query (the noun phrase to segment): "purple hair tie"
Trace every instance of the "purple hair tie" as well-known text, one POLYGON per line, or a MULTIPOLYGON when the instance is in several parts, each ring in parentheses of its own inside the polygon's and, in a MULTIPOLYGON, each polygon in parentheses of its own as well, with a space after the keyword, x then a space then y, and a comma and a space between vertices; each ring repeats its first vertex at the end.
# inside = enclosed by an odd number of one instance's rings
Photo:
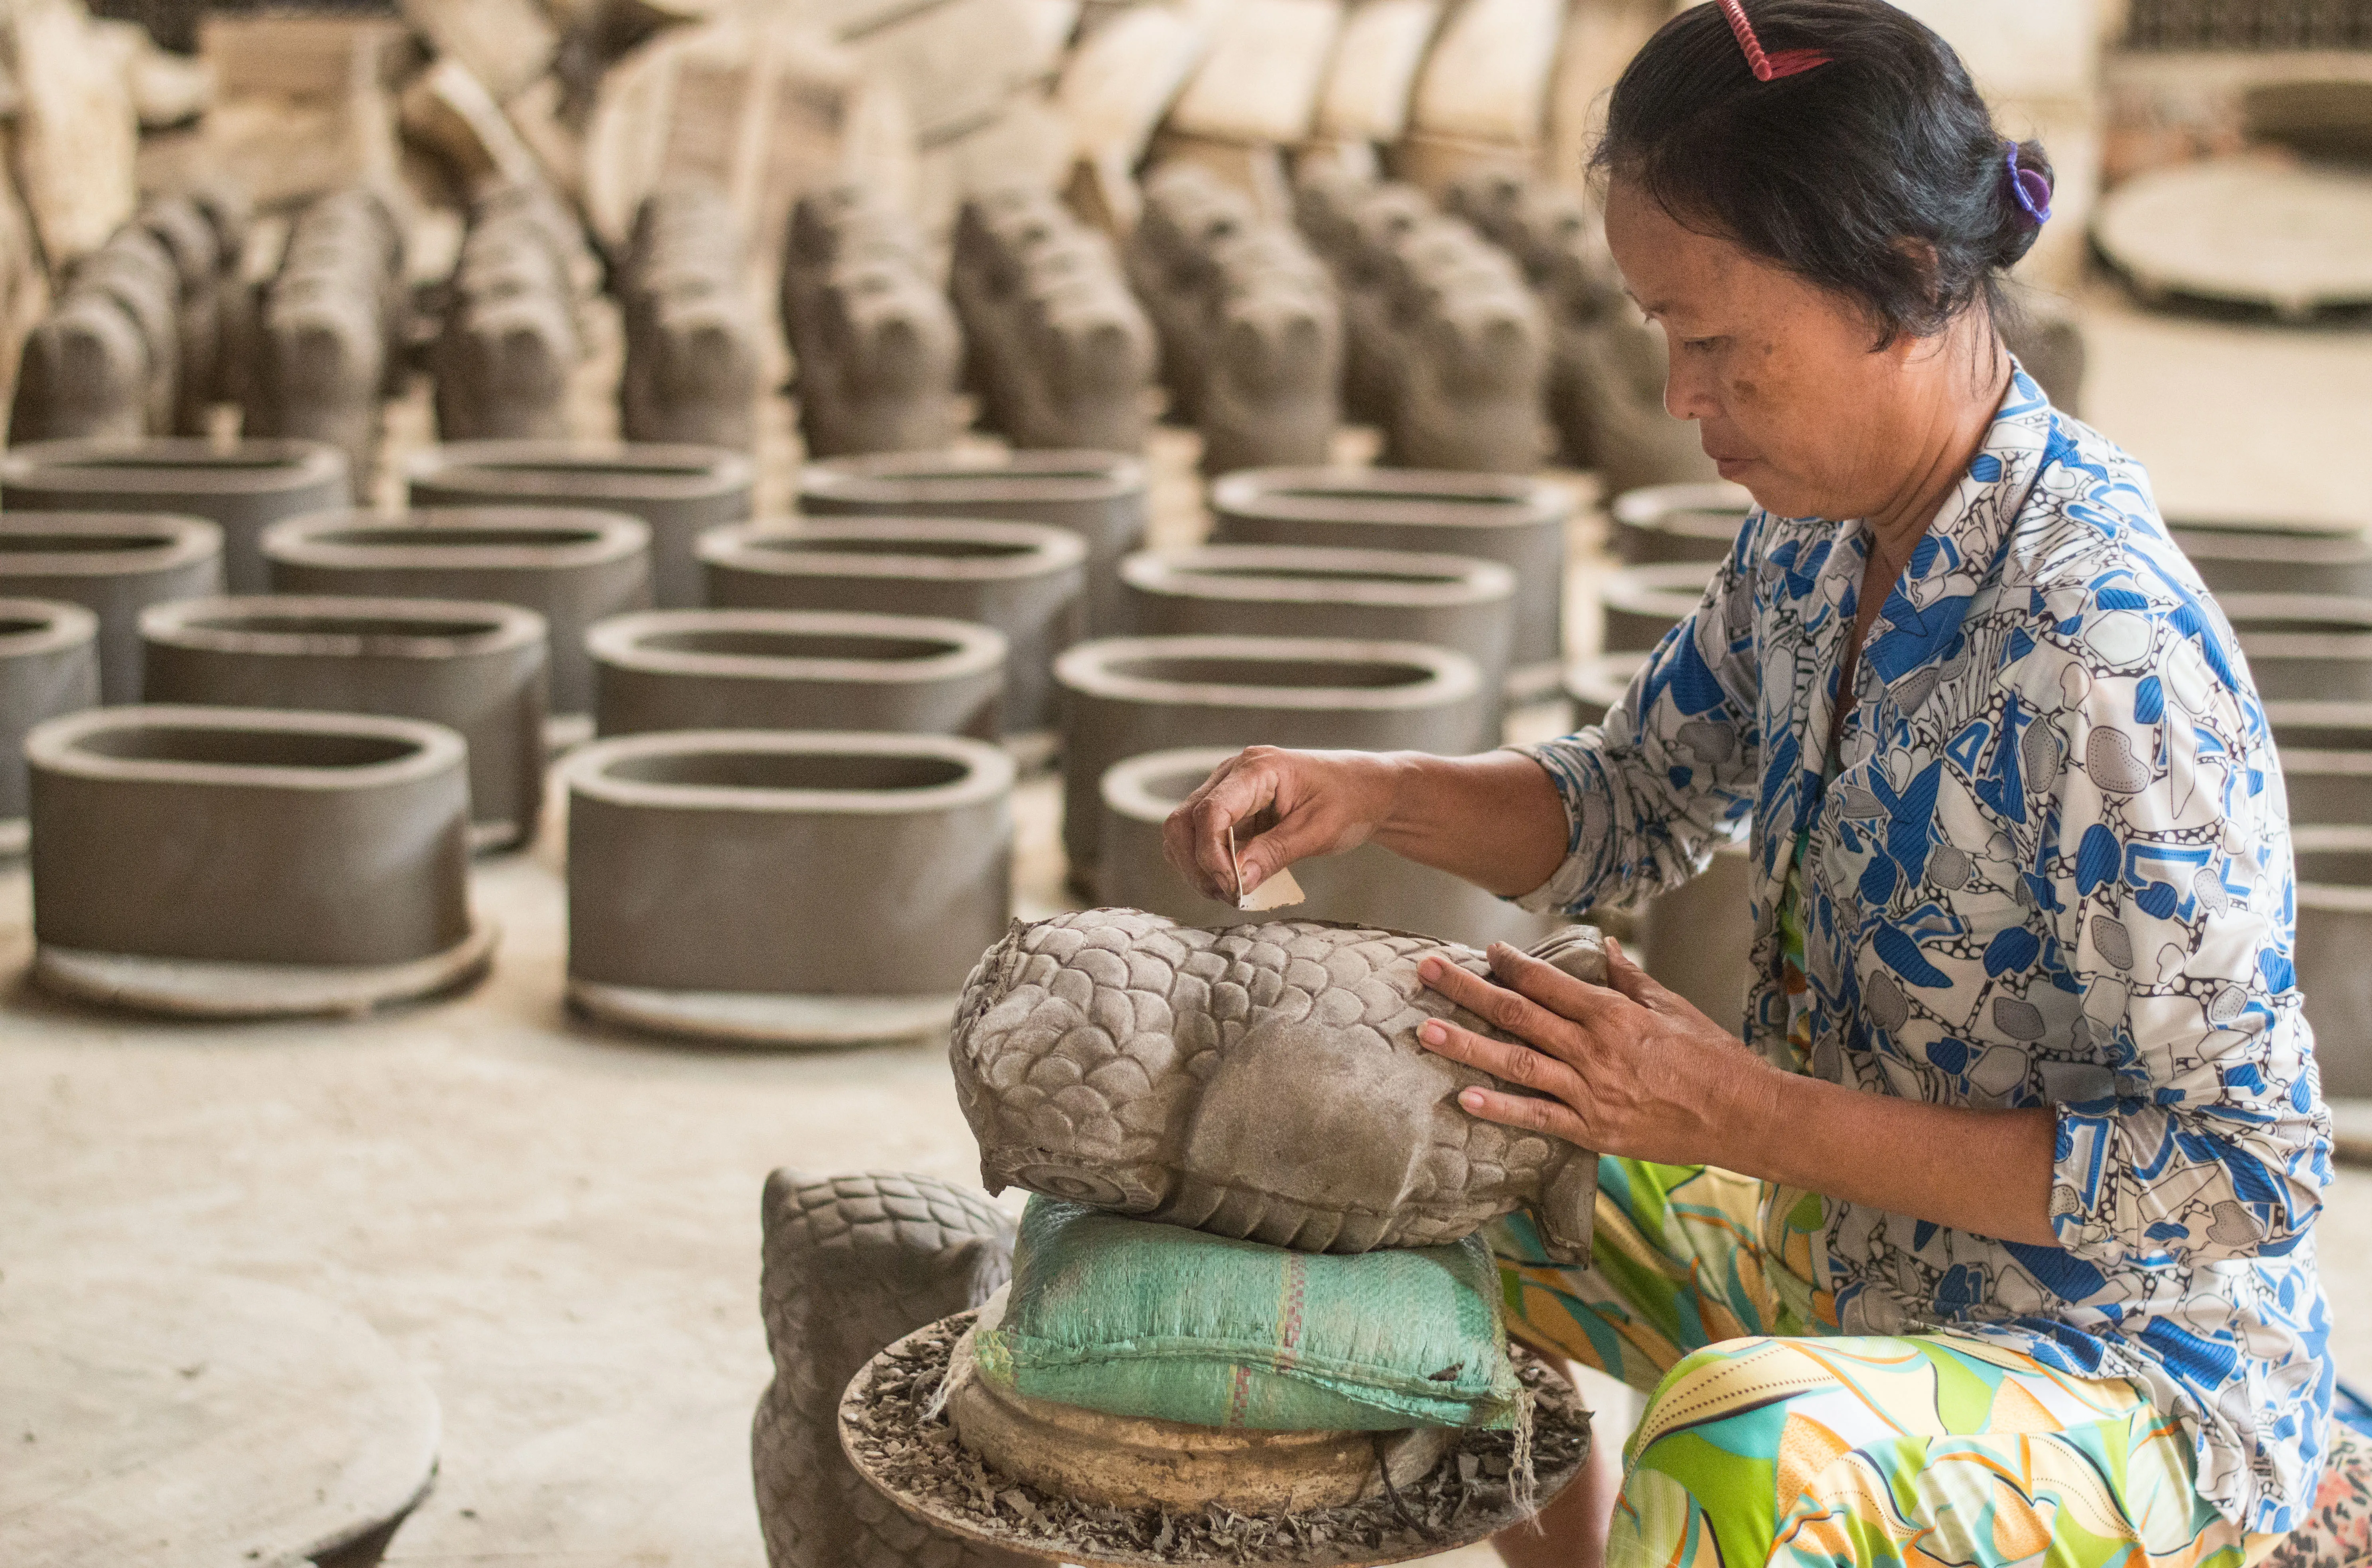
POLYGON ((2006 145, 2006 165, 2012 191, 2018 204, 2039 228, 2052 217, 2052 187, 2050 179, 2039 170, 2021 168, 2018 144, 2010 141, 2006 145))

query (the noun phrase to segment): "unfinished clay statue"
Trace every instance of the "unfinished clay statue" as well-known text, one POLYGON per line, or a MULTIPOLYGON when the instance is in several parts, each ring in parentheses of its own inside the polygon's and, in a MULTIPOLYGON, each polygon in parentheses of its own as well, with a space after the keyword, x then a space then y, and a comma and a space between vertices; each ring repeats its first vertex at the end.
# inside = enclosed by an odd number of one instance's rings
POLYGON ((849 1467, 836 1437, 841 1393, 859 1368, 891 1342, 943 1317, 979 1306, 1009 1276, 1012 1225, 980 1194, 922 1176, 856 1174, 812 1181, 778 1169, 764 1192, 762 1307, 775 1372, 752 1422, 752 1458, 759 1512, 772 1568, 992 1568, 1011 1562, 1002 1554, 959 1542, 906 1516, 849 1467))
MULTIPOLYGON (((959 1102, 983 1150, 983 1179, 993 1193, 1009 1185, 1143 1217, 1306 1250, 1344 1252, 1448 1244, 1524 1203, 1533 1207, 1551 1256, 1562 1263, 1587 1259, 1597 1158, 1568 1144, 1475 1119, 1455 1103, 1460 1089, 1494 1079, 1423 1049, 1415 1030, 1432 1016, 1506 1039, 1419 982, 1418 962, 1432 953, 1485 973, 1480 953, 1431 938, 1309 921, 1197 930, 1139 911, 1100 909, 1015 926, 973 971, 953 1028, 951 1052, 959 1102)), ((1591 983, 1606 982, 1603 943, 1595 930, 1569 927, 1532 949, 1541 958, 1591 983)))

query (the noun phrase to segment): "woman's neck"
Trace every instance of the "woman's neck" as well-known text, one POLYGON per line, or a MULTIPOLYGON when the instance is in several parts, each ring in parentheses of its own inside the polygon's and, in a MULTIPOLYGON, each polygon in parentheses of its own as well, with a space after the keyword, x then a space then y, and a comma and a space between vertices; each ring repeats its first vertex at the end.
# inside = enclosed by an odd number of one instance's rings
POLYGON ((1983 311, 1971 311, 1906 367, 1911 380, 1902 447, 1911 456, 1887 504, 1865 515, 1875 554, 1899 574, 1981 449, 2009 388, 2012 363, 1983 311))

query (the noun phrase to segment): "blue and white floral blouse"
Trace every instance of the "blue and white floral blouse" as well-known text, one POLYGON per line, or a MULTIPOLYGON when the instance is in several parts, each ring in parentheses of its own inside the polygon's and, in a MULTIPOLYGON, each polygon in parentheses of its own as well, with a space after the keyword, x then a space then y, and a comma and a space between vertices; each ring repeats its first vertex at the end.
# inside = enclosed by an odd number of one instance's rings
POLYGON ((2071 1375, 2132 1377, 2196 1443, 2201 1493, 2250 1531, 2286 1532, 2313 1498, 2334 1386, 2311 1230, 2330 1173, 2330 1132, 2293 971, 2294 889, 2285 794, 2262 708, 2227 622, 2162 527, 2142 467, 2093 430, 2055 412, 2021 370, 1971 469, 1912 556, 1866 642, 1833 776, 1823 789, 1821 762, 1866 553, 1859 525, 1751 514, 1699 608, 1656 651, 1604 727, 1529 749, 1556 780, 1571 821, 1570 857, 1526 907, 1573 912, 1680 883, 1750 826, 1757 938, 1747 1039, 1779 1063, 1872 1092, 1948 1105, 2052 1108, 2059 1118, 2051 1247, 2006 1243, 1855 1205, 1828 1202, 1827 1268, 1843 1332, 1889 1335, 1941 1328, 1999 1341, 2071 1375), (1789 1048, 1777 914, 1800 832, 1810 1053, 1789 1048))

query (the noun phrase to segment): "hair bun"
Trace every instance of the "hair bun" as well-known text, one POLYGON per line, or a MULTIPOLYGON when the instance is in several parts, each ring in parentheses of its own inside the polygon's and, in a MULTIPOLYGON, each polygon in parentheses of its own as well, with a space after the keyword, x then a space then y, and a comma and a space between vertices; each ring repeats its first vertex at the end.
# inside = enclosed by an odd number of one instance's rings
POLYGON ((1997 205, 2000 216, 1994 242, 1994 265, 2004 269, 2013 267, 2031 250, 2050 213, 2049 194, 2055 193, 2055 170, 2041 142, 2029 139, 2009 144, 2009 154, 2005 157, 1997 205), (2045 200, 2037 204, 2021 181, 2038 180, 2045 193, 2045 200))

